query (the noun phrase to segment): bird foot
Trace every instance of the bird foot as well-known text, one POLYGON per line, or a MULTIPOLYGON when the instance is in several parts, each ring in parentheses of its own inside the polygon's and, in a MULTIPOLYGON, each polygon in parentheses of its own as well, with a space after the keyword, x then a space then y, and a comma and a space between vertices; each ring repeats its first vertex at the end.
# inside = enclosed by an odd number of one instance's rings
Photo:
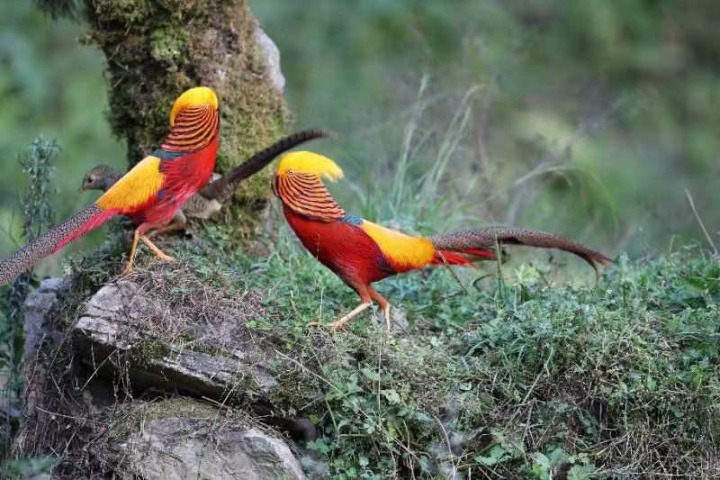
POLYGON ((164 261, 174 261, 175 259, 175 258, 166 254, 162 253, 163 254, 156 254, 156 256, 160 259, 164 261))
MULTIPOLYGON (((343 328, 345 325, 359 314, 370 306, 370 302, 364 302, 359 305, 352 311, 338 320, 327 325, 333 333, 343 328)), ((321 326, 320 322, 312 322, 307 326, 321 326)))
POLYGON ((333 333, 338 331, 344 329, 345 326, 347 322, 342 322, 338 321, 332 323, 328 326, 333 333))
POLYGON ((328 324, 324 324, 314 321, 307 324, 308 327, 327 328, 334 333, 339 330, 343 329, 347 322, 348 321, 342 322, 338 321, 328 324))
POLYGON ((139 238, 142 242, 146 244, 157 257, 164 261, 173 261, 174 258, 166 254, 161 250, 150 240, 146 236, 142 235, 139 238))
POLYGON ((134 266, 130 263, 128 263, 128 264, 125 268, 122 273, 122 276, 126 276, 131 274, 134 270, 134 266))

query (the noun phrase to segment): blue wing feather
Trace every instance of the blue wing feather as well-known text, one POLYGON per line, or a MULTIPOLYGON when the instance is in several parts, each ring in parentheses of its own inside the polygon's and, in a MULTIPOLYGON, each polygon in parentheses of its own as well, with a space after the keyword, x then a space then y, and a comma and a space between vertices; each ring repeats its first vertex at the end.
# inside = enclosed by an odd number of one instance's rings
POLYGON ((346 223, 358 226, 362 225, 363 221, 364 220, 360 217, 356 216, 357 215, 346 214, 345 216, 340 219, 340 221, 346 223))

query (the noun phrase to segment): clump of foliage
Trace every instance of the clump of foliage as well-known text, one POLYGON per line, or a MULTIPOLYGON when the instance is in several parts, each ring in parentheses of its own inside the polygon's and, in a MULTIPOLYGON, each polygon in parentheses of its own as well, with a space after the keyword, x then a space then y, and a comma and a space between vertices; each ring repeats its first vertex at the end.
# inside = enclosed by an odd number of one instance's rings
MULTIPOLYGON (((53 222, 53 210, 50 197, 52 190, 51 178, 59 148, 55 140, 38 137, 31 145, 28 152, 19 159, 20 163, 28 178, 27 187, 20 201, 22 210, 22 242, 29 242, 52 226, 53 222)), ((32 271, 28 271, 17 278, 9 287, 5 287, 7 294, 7 302, 3 309, 7 320, 0 325, 0 341, 3 347, 0 353, 3 368, 9 368, 10 381, 6 386, 12 393, 12 398, 18 398, 22 389, 21 376, 23 349, 23 321, 22 306, 31 288, 32 271)))
MULTIPOLYGON (((3 392, 4 422, 2 452, 6 452, 12 440, 13 430, 16 426, 16 418, 23 387, 24 344, 23 325, 23 306, 33 284, 33 275, 32 270, 20 275, 11 285, 0 288, 0 314, 0 368, 5 372, 6 380, 2 388, 3 392)), ((19 162, 28 178, 27 186, 20 200, 22 211, 22 242, 29 242, 52 226, 53 222, 53 208, 51 203, 52 185, 52 178, 59 147, 54 139, 39 137, 32 142, 27 153, 20 157, 19 162)), ((6 465, 6 473, 29 466, 21 461, 6 465)))
POLYGON ((718 451, 720 388, 720 326, 716 323, 720 301, 720 259, 688 250, 642 265, 633 265, 624 258, 591 289, 547 285, 534 267, 515 270, 516 279, 482 291, 461 292, 447 272, 435 271, 427 280, 411 276, 386 286, 397 308, 405 309, 412 327, 388 343, 381 322, 366 315, 352 322, 349 331, 333 335, 320 331, 308 335, 307 322, 335 318, 354 305, 355 299, 331 274, 321 271, 311 258, 277 254, 256 268, 264 273, 243 280, 264 292, 271 317, 250 324, 275 339, 279 358, 276 371, 284 387, 275 403, 309 416, 320 424, 322 436, 310 446, 316 460, 327 463, 334 478, 430 478, 437 474, 451 478, 613 478, 636 475, 651 477, 667 473, 703 478, 719 474, 718 451), (280 286, 281 278, 294 280, 280 286))
POLYGON ((224 247, 225 230, 209 226, 203 241, 177 247, 193 272, 214 282, 221 270, 229 289, 256 292, 265 307, 244 323, 256 340, 271 345, 275 355, 268 368, 281 385, 269 395, 276 414, 289 417, 307 416, 318 426, 319 438, 305 445, 303 462, 308 472, 327 473, 331 479, 436 478, 504 478, 569 479, 651 477, 668 474, 707 479, 720 474, 718 406, 720 402, 720 259, 693 248, 682 249, 663 259, 636 263, 623 256, 593 284, 554 280, 557 268, 545 262, 483 266, 481 272, 457 268, 455 276, 442 268, 386 280, 376 285, 407 318, 409 327, 387 338, 379 313, 361 315, 339 334, 306 325, 310 322, 330 323, 356 305, 356 295, 281 232, 270 255, 258 257, 224 247))

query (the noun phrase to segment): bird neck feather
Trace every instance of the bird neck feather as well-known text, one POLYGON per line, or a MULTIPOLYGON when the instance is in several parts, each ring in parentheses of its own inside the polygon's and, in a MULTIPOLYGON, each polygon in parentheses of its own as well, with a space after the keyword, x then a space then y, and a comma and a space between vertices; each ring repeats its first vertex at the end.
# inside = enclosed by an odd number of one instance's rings
POLYGON ((318 176, 311 174, 295 172, 275 176, 274 189, 276 194, 287 208, 300 215, 313 219, 325 222, 339 221, 345 216, 345 212, 337 203, 318 176))
POLYGON ((171 160, 186 153, 200 150, 208 146, 217 137, 219 130, 219 112, 209 105, 188 107, 179 112, 176 117, 169 133, 156 156, 164 160, 171 160))

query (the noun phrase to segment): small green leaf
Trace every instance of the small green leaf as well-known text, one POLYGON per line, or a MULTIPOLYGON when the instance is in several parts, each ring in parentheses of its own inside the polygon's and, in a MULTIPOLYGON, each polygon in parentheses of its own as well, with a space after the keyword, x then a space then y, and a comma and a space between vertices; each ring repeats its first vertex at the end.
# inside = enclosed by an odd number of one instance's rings
POLYGON ((388 390, 383 390, 381 391, 382 395, 386 398, 391 405, 395 405, 400 403, 401 402, 401 398, 400 396, 395 389, 386 389, 388 390))
POLYGON ((567 476, 567 480, 586 480, 590 479, 595 472, 596 469, 594 464, 591 463, 583 465, 574 465, 568 472, 567 476))
POLYGON ((500 463, 508 459, 510 456, 507 451, 502 445, 499 444, 492 447, 487 456, 477 455, 474 460, 485 465, 490 466, 500 463))
POLYGON ((534 455, 534 461, 539 465, 545 469, 548 470, 551 468, 551 464, 550 460, 547 456, 540 452, 536 452, 534 455))

